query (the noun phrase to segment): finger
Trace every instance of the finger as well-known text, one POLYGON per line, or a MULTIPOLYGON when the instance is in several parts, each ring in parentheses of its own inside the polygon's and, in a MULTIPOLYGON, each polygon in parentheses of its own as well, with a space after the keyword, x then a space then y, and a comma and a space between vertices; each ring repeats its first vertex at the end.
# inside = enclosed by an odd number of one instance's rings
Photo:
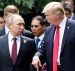
POLYGON ((39 62, 39 66, 42 67, 40 60, 39 62))
POLYGON ((39 68, 37 68, 37 71, 39 71, 39 68))

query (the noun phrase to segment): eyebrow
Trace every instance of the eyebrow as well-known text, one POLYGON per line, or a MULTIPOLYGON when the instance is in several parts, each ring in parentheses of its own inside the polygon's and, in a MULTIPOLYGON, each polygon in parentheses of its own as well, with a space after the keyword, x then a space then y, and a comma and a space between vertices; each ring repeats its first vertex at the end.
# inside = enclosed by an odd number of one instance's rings
POLYGON ((36 27, 36 28, 40 26, 38 25, 32 25, 30 26, 31 28, 36 27))

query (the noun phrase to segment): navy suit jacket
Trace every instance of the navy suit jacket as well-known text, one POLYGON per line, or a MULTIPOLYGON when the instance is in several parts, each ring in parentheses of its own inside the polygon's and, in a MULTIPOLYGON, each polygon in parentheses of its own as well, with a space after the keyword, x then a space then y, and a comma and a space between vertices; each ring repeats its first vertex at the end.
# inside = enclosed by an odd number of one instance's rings
POLYGON ((0 32, 0 36, 6 35, 5 34, 5 27, 1 29, 0 32))
POLYGON ((3 35, 5 36, 0 37, 0 71, 30 71, 30 64, 32 60, 32 58, 34 54, 36 51, 35 42, 33 40, 26 37, 21 37, 21 42, 20 49, 18 54, 17 59, 15 64, 13 64, 9 51, 9 50, 8 46, 9 48, 8 41, 8 35, 3 35))
MULTIPOLYGON (((61 71, 75 71, 75 22, 71 20, 67 20, 65 29, 63 37, 61 49, 60 58, 60 62, 61 66, 60 64, 61 68, 61 71)), ((49 26, 46 31, 45 33, 45 37, 43 41, 41 46, 42 48, 38 50, 38 52, 34 55, 38 55, 39 56, 41 60, 45 59, 47 63, 47 71, 52 71, 52 57, 53 53, 52 55, 53 51, 53 41, 54 37, 55 27, 53 26, 49 26)))
POLYGON ((72 20, 75 20, 75 15, 73 15, 72 20))

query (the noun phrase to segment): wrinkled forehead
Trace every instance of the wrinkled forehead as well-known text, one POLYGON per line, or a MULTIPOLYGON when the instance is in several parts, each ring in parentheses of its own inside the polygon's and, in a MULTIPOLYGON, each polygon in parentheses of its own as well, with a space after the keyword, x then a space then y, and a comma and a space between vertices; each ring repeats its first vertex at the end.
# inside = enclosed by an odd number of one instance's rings
POLYGON ((21 22, 24 22, 24 19, 23 18, 19 16, 15 16, 13 20, 13 22, 19 22, 17 21, 21 22))
POLYGON ((23 18, 19 15, 13 15, 9 17, 9 22, 14 24, 19 23, 25 23, 23 18))

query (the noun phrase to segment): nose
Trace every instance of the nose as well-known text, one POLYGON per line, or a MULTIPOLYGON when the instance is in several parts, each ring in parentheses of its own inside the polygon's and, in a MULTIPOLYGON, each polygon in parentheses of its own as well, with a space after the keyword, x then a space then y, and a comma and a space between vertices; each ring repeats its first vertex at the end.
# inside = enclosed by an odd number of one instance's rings
POLYGON ((23 30, 24 29, 24 25, 21 25, 21 29, 23 30))

